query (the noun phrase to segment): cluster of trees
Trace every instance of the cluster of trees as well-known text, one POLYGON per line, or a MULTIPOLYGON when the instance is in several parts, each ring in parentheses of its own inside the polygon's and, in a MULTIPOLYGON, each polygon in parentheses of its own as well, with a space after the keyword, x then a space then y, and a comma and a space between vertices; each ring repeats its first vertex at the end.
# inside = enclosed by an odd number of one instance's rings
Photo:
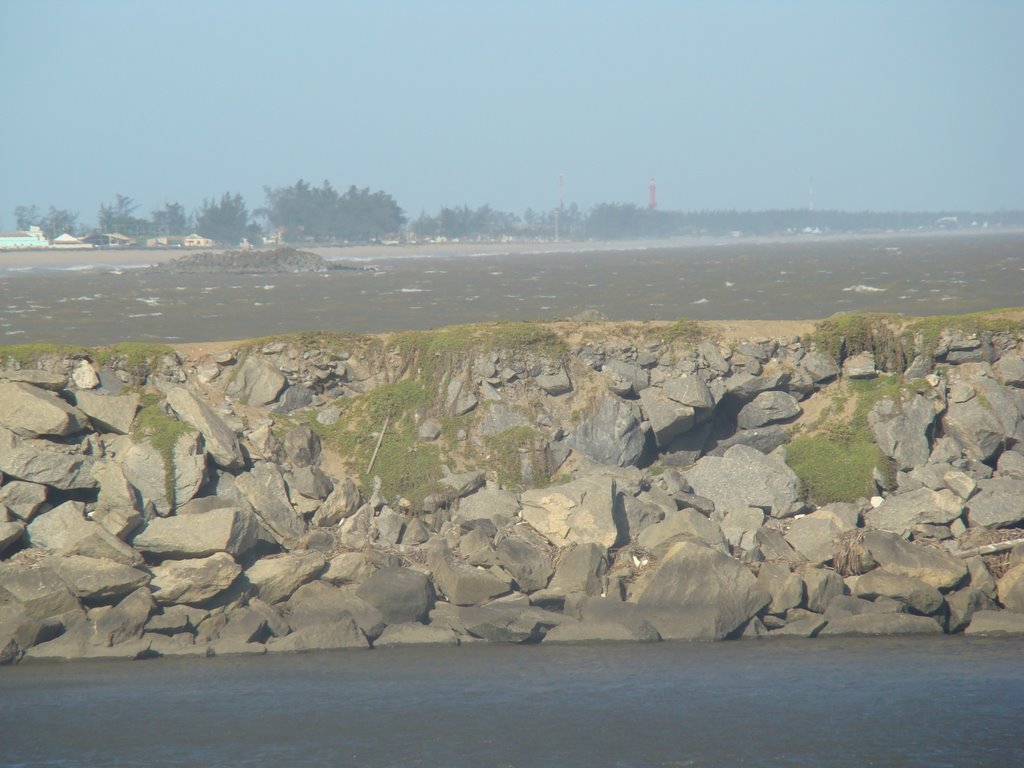
MULTIPOLYGON (((433 216, 424 212, 407 226, 416 237, 470 240, 523 239, 553 240, 657 238, 691 234, 721 235, 737 231, 750 235, 798 231, 869 231, 964 226, 985 220, 1004 226, 1024 226, 1024 211, 1002 211, 990 215, 963 211, 919 212, 887 212, 790 209, 751 211, 724 210, 662 211, 621 203, 600 203, 585 213, 575 203, 545 211, 526 210, 522 216, 493 209, 487 204, 474 209, 467 206, 443 207, 433 216)), ((403 211, 388 193, 351 186, 341 194, 327 181, 316 187, 300 178, 294 185, 265 189, 265 206, 250 210, 241 194, 226 192, 219 198, 205 199, 200 207, 189 214, 177 201, 152 211, 148 218, 136 214, 139 207, 131 197, 118 194, 111 203, 101 205, 97 215, 98 229, 103 233, 117 232, 136 238, 180 236, 195 232, 223 244, 236 245, 244 239, 258 245, 265 231, 279 231, 286 241, 297 244, 312 242, 366 242, 395 236, 408 223, 403 211)), ((34 205, 16 207, 14 216, 19 230, 36 224, 50 240, 63 233, 82 234, 86 228, 78 222, 78 213, 52 206, 45 212, 34 205)))

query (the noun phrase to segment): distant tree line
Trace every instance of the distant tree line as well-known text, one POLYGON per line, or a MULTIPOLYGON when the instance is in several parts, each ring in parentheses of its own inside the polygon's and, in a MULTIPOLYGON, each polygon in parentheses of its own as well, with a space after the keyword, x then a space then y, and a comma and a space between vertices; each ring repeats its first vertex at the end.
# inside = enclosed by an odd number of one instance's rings
MULTIPOLYGON (((420 239, 473 240, 529 239, 542 240, 604 240, 667 237, 698 234, 723 235, 737 232, 746 235, 764 235, 791 232, 836 232, 971 227, 985 222, 998 226, 1024 226, 1024 211, 972 212, 968 211, 896 212, 785 209, 753 211, 727 210, 673 211, 644 208, 630 203, 600 203, 585 213, 574 203, 545 211, 525 210, 522 216, 490 207, 442 206, 434 216, 424 212, 410 222, 389 193, 351 186, 341 194, 326 179, 317 187, 301 179, 289 186, 264 188, 265 204, 251 211, 240 193, 225 192, 218 198, 204 199, 200 207, 190 213, 177 201, 151 211, 148 217, 138 215, 138 206, 132 198, 118 193, 110 204, 102 204, 97 214, 97 229, 104 233, 120 233, 137 239, 181 236, 195 232, 224 245, 236 245, 244 239, 258 245, 266 233, 274 233, 288 243, 357 243, 397 238, 403 231, 420 239)), ((51 240, 63 233, 83 234, 89 229, 78 222, 78 213, 50 206, 46 212, 34 205, 16 207, 14 216, 19 230, 36 224, 51 240)))

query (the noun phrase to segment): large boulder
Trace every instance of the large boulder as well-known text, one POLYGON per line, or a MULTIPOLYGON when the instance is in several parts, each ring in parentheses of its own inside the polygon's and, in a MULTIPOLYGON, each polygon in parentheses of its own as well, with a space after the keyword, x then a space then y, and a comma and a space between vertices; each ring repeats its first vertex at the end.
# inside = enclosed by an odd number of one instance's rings
POLYGON ((967 580, 968 570, 964 561, 942 550, 909 542, 897 535, 881 531, 866 531, 861 544, 861 564, 866 567, 880 566, 891 573, 920 580, 937 589, 944 591, 955 589, 967 580))
POLYGON ((353 480, 346 476, 333 489, 314 514, 312 520, 313 525, 320 527, 332 527, 355 514, 362 502, 362 498, 358 488, 353 480))
POLYGON ((891 635, 937 634, 942 634, 942 629, 938 622, 929 617, 899 613, 862 613, 864 614, 842 616, 830 620, 818 636, 868 636, 891 635))
POLYGON ((452 520, 459 523, 482 519, 486 519, 497 525, 501 525, 515 519, 519 514, 520 506, 516 495, 508 491, 486 487, 458 500, 452 512, 452 520))
POLYGON ((99 524, 87 519, 84 514, 85 506, 82 502, 68 501, 34 519, 27 527, 26 536, 32 546, 49 550, 55 554, 78 555, 99 558, 106 558, 125 565, 135 565, 143 560, 138 553, 99 524))
POLYGON ((600 595, 605 591, 605 576, 608 566, 606 552, 602 545, 591 543, 578 545, 562 552, 553 576, 547 589, 549 593, 564 596, 573 594, 600 595))
POLYGON ((198 604, 215 597, 229 588, 243 570, 228 553, 220 552, 205 558, 178 560, 170 560, 153 568, 153 579, 151 585, 155 592, 154 597, 159 604, 198 604))
POLYGON ((479 605, 512 591, 512 581, 510 576, 499 568, 489 568, 477 567, 449 558, 443 558, 434 568, 433 577, 438 589, 452 604, 464 606, 479 605))
POLYGON ((48 436, 64 437, 78 433, 88 426, 88 417, 78 409, 73 407, 53 393, 24 383, 0 381, 0 425, 25 438, 48 436))
POLYGON ((94 489, 97 483, 92 474, 94 459, 42 440, 26 440, 0 425, 0 471, 4 476, 49 486, 62 490, 94 489))
POLYGON ((377 571, 359 586, 356 593, 359 597, 375 607, 382 613, 387 623, 424 622, 434 604, 434 591, 429 580, 423 573, 402 567, 386 567, 377 571))
POLYGON ((76 597, 89 603, 105 603, 113 599, 120 598, 149 583, 151 576, 142 570, 104 558, 96 558, 77 555, 54 558, 53 565, 57 573, 76 597))
POLYGON ((887 497, 878 507, 870 509, 864 513, 865 528, 887 531, 902 535, 910 533, 917 525, 926 524, 947 525, 961 516, 964 508, 962 499, 948 489, 933 491, 925 486, 912 491, 887 497))
POLYGON ((997 582, 997 596, 999 603, 1009 610, 1024 614, 1024 562, 1010 568, 997 582))
POLYGON ((1010 477, 999 477, 979 480, 977 493, 967 501, 967 519, 970 527, 987 528, 1013 527, 1024 521, 1024 480, 1010 477))
POLYGON ((668 446, 675 438, 691 429, 695 423, 696 410, 691 406, 680 403, 661 387, 648 387, 640 392, 640 399, 644 415, 651 426, 658 447, 668 446))
POLYGON ((1001 446, 1004 438, 1004 429, 996 415, 982 403, 980 397, 973 396, 964 401, 951 398, 942 420, 945 433, 957 441, 968 458, 978 461, 985 461, 994 456, 1001 446))
POLYGON ((923 615, 933 615, 943 608, 944 602, 942 595, 937 589, 921 580, 889 572, 884 568, 879 568, 859 577, 854 585, 853 590, 855 596, 870 600, 874 600, 880 597, 887 597, 905 605, 914 612, 923 615))
POLYGON ((265 406, 275 401, 287 384, 286 378, 271 362, 255 354, 249 354, 232 373, 231 377, 224 390, 227 396, 239 399, 252 406, 265 406))
POLYGON ((637 404, 609 395, 602 398, 595 412, 578 424, 567 441, 568 445, 598 463, 622 467, 635 465, 644 452, 646 439, 641 427, 643 416, 637 404))
POLYGON ((326 560, 320 553, 309 551, 285 554, 275 557, 263 558, 257 561, 245 571, 245 577, 254 588, 257 596, 269 605, 288 599, 299 587, 320 575, 326 569, 326 560))
POLYGON ((135 393, 120 395, 106 395, 93 392, 79 390, 74 395, 76 407, 88 416, 92 424, 100 431, 118 434, 127 434, 130 430, 139 406, 139 395, 135 393))
POLYGON ((352 590, 330 586, 319 580, 314 580, 300 587, 281 607, 291 629, 297 631, 310 627, 331 623, 351 617, 365 636, 372 642, 383 630, 387 623, 382 613, 373 605, 362 599, 352 590))
POLYGON ((574 543, 598 543, 607 548, 614 546, 621 536, 616 520, 615 507, 616 488, 614 479, 603 475, 594 475, 581 478, 562 485, 543 489, 528 490, 521 495, 522 518, 553 543, 559 546, 574 543))
POLYGON ((25 563, 9 562, 0 564, 0 606, 15 605, 27 618, 41 621, 77 609, 78 602, 51 562, 46 561, 28 567, 25 563))
POLYGON ((721 457, 707 456, 701 459, 684 475, 696 494, 709 498, 714 501, 716 509, 742 509, 748 507, 758 507, 775 517, 783 517, 793 509, 799 497, 800 487, 799 479, 785 463, 771 456, 767 456, 750 447, 737 445, 732 447, 721 457))
POLYGON ((168 483, 168 472, 173 473, 173 465, 169 466, 162 453, 150 442, 130 443, 119 456, 121 466, 125 477, 141 498, 142 505, 152 504, 159 515, 169 515, 172 509, 173 475, 168 483))
POLYGON ((769 391, 757 395, 754 400, 744 406, 737 415, 737 426, 741 429, 754 429, 776 423, 788 421, 800 415, 802 409, 797 400, 790 394, 778 391, 769 391))
POLYGON ((702 540, 725 554, 729 553, 728 543, 720 526, 691 507, 666 512, 662 520, 643 529, 637 537, 637 543, 656 556, 662 556, 674 540, 681 536, 687 536, 702 540))
POLYGON ((170 407, 181 420, 195 428, 203 437, 206 450, 218 465, 229 470, 236 470, 244 467, 245 461, 236 435, 214 411, 194 394, 187 389, 179 386, 171 389, 167 395, 167 402, 170 407))
POLYGON ((553 569, 550 557, 544 552, 523 539, 515 536, 509 536, 502 539, 495 548, 495 554, 498 564, 513 577, 520 591, 527 593, 546 588, 553 573, 553 569))
POLYGON ((278 543, 287 546, 305 532, 306 526, 304 521, 291 505, 282 473, 277 466, 267 463, 259 463, 250 472, 242 473, 235 478, 235 484, 252 507, 268 532, 278 543))
POLYGON ((1024 613, 1020 613, 1008 611, 985 610, 974 613, 968 626, 965 630, 964 635, 975 636, 1024 635, 1024 613))
POLYGON ((151 519, 142 531, 134 537, 133 546, 140 551, 163 558, 179 559, 204 557, 220 552, 226 552, 236 557, 248 551, 256 542, 259 531, 259 525, 252 511, 240 508, 227 507, 200 514, 151 519))
POLYGON ((459 614, 462 623, 468 633, 475 637, 493 642, 512 643, 532 643, 541 641, 548 631, 562 622, 563 616, 521 603, 504 604, 497 602, 489 605, 462 609, 459 614))
POLYGON ((266 645, 267 652, 289 652, 338 649, 347 648, 369 648, 369 641, 361 631, 351 615, 330 623, 313 625, 303 628, 283 637, 270 639, 266 645))
POLYGON ((455 646, 459 645, 459 638, 457 633, 449 627, 426 625, 418 623, 403 623, 388 626, 373 643, 373 648, 386 648, 410 646, 433 645, 455 646))
POLYGON ((785 538, 794 549, 809 562, 816 565, 820 565, 833 559, 833 543, 835 539, 843 530, 827 512, 817 511, 794 520, 789 530, 785 534, 785 538))
POLYGON ((636 602, 664 639, 717 640, 732 636, 771 601, 771 596, 743 564, 700 542, 680 541, 672 546, 653 571, 646 575, 636 602))
POLYGON ((931 401, 921 395, 915 394, 896 399, 885 398, 878 402, 868 414, 868 423, 874 435, 876 443, 885 455, 894 460, 898 469, 907 470, 926 463, 930 455, 930 438, 937 413, 931 401))
POLYGON ((15 517, 26 521, 30 520, 39 509, 47 501, 47 492, 45 486, 34 483, 16 480, 12 480, 0 487, 0 506, 6 507, 15 517))

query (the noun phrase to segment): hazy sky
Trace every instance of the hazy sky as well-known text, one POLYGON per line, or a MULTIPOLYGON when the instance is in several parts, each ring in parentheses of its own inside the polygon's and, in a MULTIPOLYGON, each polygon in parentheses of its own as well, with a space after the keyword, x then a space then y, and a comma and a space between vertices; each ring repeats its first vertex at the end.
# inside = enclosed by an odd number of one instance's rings
POLYGON ((390 192, 411 217, 444 204, 484 204, 515 212, 558 205, 558 173, 565 174, 565 199, 586 208, 601 201, 646 203, 648 178, 656 177, 660 206, 668 209, 806 207, 813 176, 816 206, 855 209, 1024 208, 1024 2, 901 0, 749 2, 480 2, 372 2, 220 0, 0 0, 0 86, 0 230, 13 227, 13 208, 21 203, 70 208, 91 224, 99 205, 120 193, 135 197, 143 215, 169 201, 191 208, 228 190, 242 192, 251 209, 263 203, 263 187, 328 179, 340 190, 352 184, 390 192))

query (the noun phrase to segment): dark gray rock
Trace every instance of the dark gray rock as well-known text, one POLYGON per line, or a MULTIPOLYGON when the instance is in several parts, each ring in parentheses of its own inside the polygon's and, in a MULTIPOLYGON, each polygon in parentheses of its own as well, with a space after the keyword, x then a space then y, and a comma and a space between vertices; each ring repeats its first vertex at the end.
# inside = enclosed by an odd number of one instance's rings
POLYGON ((183 387, 174 387, 167 393, 167 404, 181 420, 194 428, 203 435, 204 445, 209 454, 218 465, 229 470, 237 470, 244 466, 245 460, 235 434, 227 425, 208 405, 187 389, 183 387))
POLYGON ((469 634, 488 641, 514 644, 539 642, 551 628, 559 625, 563 620, 561 616, 529 605, 517 604, 504 605, 499 602, 483 606, 462 609, 458 616, 469 634))
POLYGON ((737 417, 737 426, 741 429, 754 429, 776 423, 788 421, 800 415, 802 409, 796 399, 787 393, 776 391, 762 392, 741 409, 737 417))
POLYGON ((892 573, 883 568, 878 568, 858 578, 852 590, 856 596, 871 600, 881 597, 886 597, 897 601, 905 605, 913 612, 923 615, 931 615, 939 612, 944 607, 944 600, 941 593, 934 587, 918 579, 892 573))
POLYGON ((0 427, 0 473, 7 477, 49 486, 62 490, 94 489, 97 484, 92 472, 95 460, 91 457, 68 451, 62 446, 55 446, 48 441, 23 439, 6 428, 0 427))
POLYGON ((417 623, 390 624, 373 643, 373 648, 385 648, 411 646, 432 645, 455 646, 459 645, 459 635, 449 627, 429 625, 417 623))
POLYGON ((301 425, 293 428, 285 434, 282 442, 286 458, 296 467, 308 467, 319 462, 322 449, 320 437, 308 425, 301 425))
POLYGON ((569 446, 599 463, 622 467, 635 465, 643 454, 647 439, 641 429, 642 415, 638 405, 609 395, 602 398, 595 412, 577 425, 567 441, 569 446))
POLYGON ((225 389, 225 394, 230 397, 239 399, 252 406, 265 406, 276 400, 287 384, 286 378, 271 362, 255 354, 249 354, 232 372, 232 376, 225 389))
POLYGON ((868 423, 882 452, 894 461, 898 469, 907 470, 927 463, 931 452, 930 438, 936 417, 936 411, 931 401, 919 394, 903 396, 899 399, 885 398, 878 402, 868 415, 868 423))
POLYGON ((515 536, 509 536, 502 539, 495 548, 495 555, 499 565, 512 576, 520 591, 528 593, 546 588, 553 572, 551 560, 547 553, 523 539, 515 536))
POLYGON ((387 567, 379 570, 369 577, 357 590, 358 596, 381 611, 387 623, 425 622, 434 602, 434 590, 428 578, 420 572, 400 567, 387 567))
POLYGON ((1013 527, 1024 521, 1024 506, 1019 502, 1024 496, 1024 480, 1010 477, 1001 477, 978 480, 978 492, 967 502, 967 518, 970 528, 992 528, 1013 527))
POLYGON ((890 573, 921 580, 935 589, 947 591, 956 588, 967 580, 968 572, 965 561, 942 550, 909 542, 894 534, 878 531, 866 531, 862 543, 861 565, 867 569, 878 565, 890 573))

